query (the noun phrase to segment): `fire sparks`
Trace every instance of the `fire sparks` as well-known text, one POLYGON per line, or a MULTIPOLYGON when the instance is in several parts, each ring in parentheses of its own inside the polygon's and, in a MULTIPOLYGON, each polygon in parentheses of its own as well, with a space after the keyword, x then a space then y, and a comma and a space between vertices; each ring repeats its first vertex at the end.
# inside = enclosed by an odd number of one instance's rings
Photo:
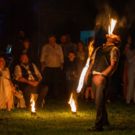
POLYGON ((73 97, 73 93, 72 92, 68 103, 69 105, 70 103, 71 111, 74 113, 76 113, 77 110, 75 101, 73 97))
POLYGON ((88 58, 85 66, 82 71, 79 81, 77 89, 77 93, 80 93, 84 83, 84 79, 87 71, 89 67, 90 58, 88 58))
POLYGON ((31 105, 31 113, 36 113, 35 102, 35 98, 33 94, 32 93, 30 101, 31 105))
POLYGON ((117 22, 118 21, 112 18, 110 21, 110 23, 108 27, 108 33, 109 35, 113 34, 114 29, 117 22))

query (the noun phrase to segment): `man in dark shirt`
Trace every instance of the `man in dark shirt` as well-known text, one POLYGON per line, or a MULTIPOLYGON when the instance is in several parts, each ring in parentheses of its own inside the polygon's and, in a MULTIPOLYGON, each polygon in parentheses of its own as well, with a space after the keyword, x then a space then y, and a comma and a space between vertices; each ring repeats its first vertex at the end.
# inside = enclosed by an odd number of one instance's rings
MULTIPOLYGON (((108 83, 108 81, 116 69, 118 64, 119 58, 119 51, 118 46, 115 45, 119 42, 119 37, 115 35, 107 35, 107 37, 104 33, 104 39, 106 36, 107 41, 106 42, 102 42, 98 47, 96 47, 94 52, 92 56, 91 57, 91 63, 88 70, 86 77, 87 77, 88 73, 92 75, 92 89, 95 93, 96 112, 96 119, 95 126, 91 129, 89 130, 96 131, 101 131, 103 130, 103 126, 108 125, 109 125, 109 123, 106 108, 106 95, 108 83)), ((93 42, 97 43, 96 41, 93 42)))

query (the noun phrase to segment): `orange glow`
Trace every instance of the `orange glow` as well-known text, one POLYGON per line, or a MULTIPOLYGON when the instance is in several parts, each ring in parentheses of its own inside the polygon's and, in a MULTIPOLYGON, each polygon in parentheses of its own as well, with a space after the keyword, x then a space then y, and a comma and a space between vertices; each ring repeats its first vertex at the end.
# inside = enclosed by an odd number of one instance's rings
POLYGON ((34 95, 31 95, 30 104, 31 102, 31 112, 34 113, 36 112, 35 104, 34 95))
POLYGON ((73 93, 72 92, 68 103, 69 105, 70 103, 71 111, 75 113, 77 111, 75 101, 73 97, 73 93))
POLYGON ((89 67, 90 58, 88 58, 85 66, 82 71, 81 75, 79 79, 79 82, 77 88, 77 93, 80 93, 82 89, 84 83, 84 79, 87 71, 89 67))
POLYGON ((109 35, 113 34, 113 32, 117 22, 117 20, 116 20, 112 18, 111 17, 110 23, 108 27, 108 33, 109 35))

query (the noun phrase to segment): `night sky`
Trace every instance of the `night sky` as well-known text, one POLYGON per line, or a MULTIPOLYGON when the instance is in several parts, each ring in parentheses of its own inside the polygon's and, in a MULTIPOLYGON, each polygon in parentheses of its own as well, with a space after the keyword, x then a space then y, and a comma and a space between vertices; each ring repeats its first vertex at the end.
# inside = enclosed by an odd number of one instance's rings
POLYGON ((25 32, 28 36, 32 40, 38 44, 42 44, 46 39, 48 34, 55 34, 59 37, 62 33, 67 33, 71 34, 72 39, 76 41, 77 40, 79 39, 79 34, 81 30, 87 30, 94 29, 96 17, 103 9, 105 5, 108 5, 111 9, 115 11, 120 18, 124 17, 125 15, 127 19, 131 25, 132 25, 134 21, 135 5, 135 1, 133 0, 126 0, 128 1, 120 0, 0 0, 0 40, 1 44, 4 44, 6 40, 6 42, 12 42, 16 35, 19 30, 24 30, 25 32))

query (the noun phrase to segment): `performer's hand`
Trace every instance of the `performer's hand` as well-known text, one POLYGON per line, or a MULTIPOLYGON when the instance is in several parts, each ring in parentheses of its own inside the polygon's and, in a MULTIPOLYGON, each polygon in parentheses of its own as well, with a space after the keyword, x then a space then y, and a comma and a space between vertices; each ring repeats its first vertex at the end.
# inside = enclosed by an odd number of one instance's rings
POLYGON ((92 80, 96 86, 98 86, 104 83, 105 83, 105 78, 103 76, 99 75, 94 75, 92 80))

